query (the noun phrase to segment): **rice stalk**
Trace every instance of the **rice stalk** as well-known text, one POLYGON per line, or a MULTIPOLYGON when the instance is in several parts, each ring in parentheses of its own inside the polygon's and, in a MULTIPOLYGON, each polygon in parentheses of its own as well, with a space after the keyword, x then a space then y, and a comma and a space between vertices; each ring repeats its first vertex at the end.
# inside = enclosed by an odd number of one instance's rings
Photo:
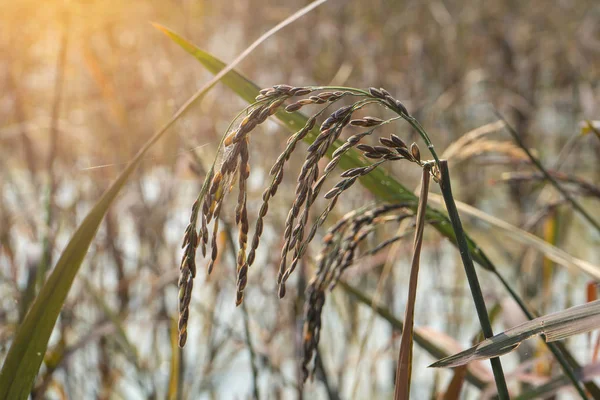
MULTIPOLYGON (((475 305, 477 313, 484 336, 488 338, 493 336, 493 332, 482 293, 463 229, 452 193, 448 164, 446 160, 442 160, 439 165, 441 178, 440 186, 442 190, 443 196, 454 230, 471 292, 475 305)), ((490 359, 498 391, 498 395, 500 399, 509 399, 509 396, 500 359, 497 357, 490 359)))
POLYGON ((430 165, 426 164, 423 168, 421 183, 421 190, 417 212, 416 228, 413 246, 413 255, 409 283, 409 289, 404 322, 405 324, 402 332, 395 384, 395 400, 405 399, 409 399, 410 393, 412 366, 413 333, 414 321, 414 309, 416 300, 418 276, 420 265, 420 256, 423 239, 423 235, 425 224, 425 215, 430 177, 430 165))

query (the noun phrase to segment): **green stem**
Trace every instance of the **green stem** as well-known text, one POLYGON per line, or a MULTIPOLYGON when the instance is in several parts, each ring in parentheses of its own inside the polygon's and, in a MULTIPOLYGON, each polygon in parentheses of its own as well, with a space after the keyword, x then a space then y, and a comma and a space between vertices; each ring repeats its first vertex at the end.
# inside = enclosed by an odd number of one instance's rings
MULTIPOLYGON (((441 181, 440 185, 449 216, 456 236, 457 243, 465 270, 470 288, 475 304, 481 327, 485 337, 489 338, 493 336, 493 331, 491 326, 482 292, 471 256, 466 238, 454 199, 452 193, 447 160, 441 160, 439 165, 441 176, 441 181)), ((498 395, 501 400, 510 398, 507 387, 501 364, 500 359, 497 357, 490 360, 498 392, 498 395)))

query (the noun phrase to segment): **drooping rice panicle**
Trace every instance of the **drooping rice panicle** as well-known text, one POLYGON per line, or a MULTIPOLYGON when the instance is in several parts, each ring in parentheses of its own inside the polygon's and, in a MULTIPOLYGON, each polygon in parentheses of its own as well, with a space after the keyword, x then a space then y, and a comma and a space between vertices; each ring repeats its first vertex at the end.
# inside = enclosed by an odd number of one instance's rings
POLYGON ((380 225, 395 221, 398 222, 413 215, 412 211, 407 208, 407 204, 383 204, 352 211, 341 218, 336 224, 331 227, 324 238, 322 247, 317 260, 317 270, 307 289, 307 298, 305 303, 303 335, 304 345, 302 368, 305 380, 315 370, 308 367, 316 352, 320 336, 322 309, 326 299, 326 291, 332 290, 346 268, 353 263, 357 246, 380 225))
MULTIPOLYGON (((196 273, 195 252, 199 245, 204 256, 210 250, 208 273, 213 270, 219 254, 218 242, 219 220, 226 197, 236 182, 238 187, 235 221, 238 228, 238 245, 236 263, 236 305, 243 301, 250 266, 254 263, 264 228, 264 218, 268 212, 270 199, 275 195, 283 179, 285 165, 301 140, 316 126, 318 118, 331 106, 344 97, 352 96, 358 98, 354 103, 338 108, 321 123, 317 137, 308 148, 304 162, 297 178, 295 197, 287 216, 283 236, 284 240, 277 279, 280 297, 285 296, 285 284, 302 256, 342 194, 358 180, 385 162, 404 159, 422 165, 419 147, 413 143, 409 148, 397 135, 379 139, 381 145, 369 145, 361 143, 362 138, 373 134, 375 130, 403 117, 418 130, 420 126, 410 115, 402 103, 396 100, 384 89, 363 90, 321 87, 294 87, 287 85, 277 85, 260 91, 255 103, 245 109, 230 127, 222 141, 223 147, 217 167, 213 165, 200 195, 192 210, 192 216, 184 237, 184 254, 180 268, 180 345, 184 344, 187 337, 187 325, 193 280, 196 273), (282 108, 289 112, 299 111, 309 105, 322 105, 321 109, 309 118, 306 125, 289 138, 285 148, 270 170, 271 180, 269 186, 264 190, 252 240, 248 243, 249 224, 247 198, 247 182, 250 170, 249 159, 249 135, 257 127, 282 108), (341 175, 341 180, 323 196, 330 201, 305 235, 311 208, 320 194, 326 178, 334 171, 343 155, 352 148, 362 151, 365 158, 375 160, 372 164, 346 170, 341 175), (321 173, 319 162, 348 125, 367 128, 366 132, 352 135, 333 153, 332 158, 321 173), (387 120, 368 116, 352 119, 353 113, 369 104, 380 104, 395 111, 399 116, 387 120), (200 216, 200 228, 196 233, 196 220, 200 216), (291 251, 291 264, 286 263, 291 251), (293 101, 285 106, 287 100, 293 101)), ((354 262, 358 245, 372 232, 380 221, 377 217, 366 225, 356 215, 336 225, 336 230, 330 231, 326 237, 328 257, 321 257, 319 275, 312 302, 317 305, 324 298, 323 291, 336 282, 343 271, 354 262)))
MULTIPOLYGON (((303 240, 305 227, 310 209, 317 197, 325 178, 336 166, 340 158, 347 150, 355 145, 360 139, 374 130, 363 134, 355 135, 334 153, 333 158, 326 168, 323 176, 318 178, 318 168, 317 163, 325 154, 331 145, 340 135, 343 128, 351 122, 352 113, 374 102, 368 99, 356 102, 352 105, 343 107, 334 112, 321 125, 321 133, 308 149, 308 153, 305 162, 299 175, 295 201, 288 215, 284 236, 285 242, 282 252, 278 277, 280 297, 285 294, 285 282, 298 263, 298 259, 304 244, 303 240), (292 250, 296 251, 291 263, 287 268, 287 253, 292 250), (295 219, 303 206, 303 212, 298 222, 294 225, 295 219), (312 188, 311 195, 308 195, 309 188, 312 188)), ((375 127, 393 120, 384 121, 371 117, 366 117, 360 120, 354 120, 355 124, 368 126, 375 127)), ((331 201, 328 213, 334 206, 337 199, 331 201)), ((347 187, 351 186, 355 181, 347 181, 347 187)), ((311 231, 310 238, 315 236, 311 231)))

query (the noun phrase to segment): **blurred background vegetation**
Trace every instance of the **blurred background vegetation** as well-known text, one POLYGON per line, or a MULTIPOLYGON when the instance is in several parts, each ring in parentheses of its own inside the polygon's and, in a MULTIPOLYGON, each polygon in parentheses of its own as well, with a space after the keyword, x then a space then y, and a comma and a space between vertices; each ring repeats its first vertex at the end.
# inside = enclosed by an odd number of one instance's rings
MULTIPOLYGON (((199 272, 192 302, 188 344, 183 351, 176 348, 177 282, 181 240, 191 208, 224 129, 245 103, 219 84, 158 143, 109 212, 94 242, 57 323, 32 398, 186 398, 389 398, 392 392, 399 332, 342 290, 335 290, 325 308, 319 374, 303 387, 298 369, 303 290, 314 269, 309 257, 299 268, 284 300, 277 299, 275 282, 283 223, 294 192, 295 180, 288 176, 272 204, 258 261, 251 270, 244 308, 235 308, 235 264, 228 250, 227 225, 221 237, 222 255, 211 277, 199 272)), ((561 173, 568 188, 596 218, 600 189, 600 136, 582 128, 582 121, 600 119, 600 4, 596 1, 371 0, 329 1, 261 45, 237 69, 265 88, 278 83, 385 87, 423 123, 440 153, 469 131, 485 126, 491 132, 454 150, 451 160, 456 198, 532 233, 584 260, 600 262, 600 237, 543 180, 496 120, 494 107, 509 119, 526 143, 552 172, 561 173)), ((230 61, 261 34, 309 2, 251 0, 239 1, 22 1, 3 2, 0 25, 0 359, 4 358, 16 329, 39 287, 81 219, 151 134, 211 75, 196 61, 151 26, 150 21, 162 23, 223 60, 230 61)), ((479 328, 456 249, 430 229, 426 234, 416 323, 453 350, 470 345, 479 328)), ((595 299, 595 287, 586 275, 557 266, 537 252, 468 217, 465 226, 534 309, 543 314, 595 299)), ((378 295, 392 315, 403 316, 411 246, 411 241, 350 269, 344 278, 365 292, 378 295), (391 278, 378 285, 386 257, 394 260, 391 278)), ((253 135, 248 207, 256 215, 268 170, 284 146, 288 133, 273 122, 253 135)), ((544 347, 533 341, 504 361, 510 387, 516 391, 540 384, 559 372, 544 347)), ((417 346, 413 374, 414 398, 428 398, 446 392, 453 373, 424 368, 435 360, 417 346)), ((524 318, 497 284, 483 273, 481 278, 489 309, 497 305, 496 330, 504 330, 524 318)), ((569 340, 569 347, 583 365, 596 363, 596 334, 569 340)), ((327 220, 329 224, 353 208, 375 200, 368 192, 356 186, 327 220)), ((420 174, 400 165, 387 170, 408 187, 415 188, 420 174)), ((479 398, 482 392, 465 383, 464 395, 479 398)), ((395 133, 413 142, 418 137, 407 130, 395 133)), ((225 221, 233 221, 233 206, 223 210, 225 221)), ((292 168, 300 168, 302 159, 292 157, 292 168)), ((318 239, 308 255, 318 252, 318 239)), ((482 374, 492 379, 485 363, 482 374)))

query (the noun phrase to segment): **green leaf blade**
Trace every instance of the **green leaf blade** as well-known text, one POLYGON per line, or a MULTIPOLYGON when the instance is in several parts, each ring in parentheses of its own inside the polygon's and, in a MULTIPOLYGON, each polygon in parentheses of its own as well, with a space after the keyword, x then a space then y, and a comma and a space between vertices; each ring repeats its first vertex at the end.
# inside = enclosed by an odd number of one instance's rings
POLYGON ((32 386, 45 354, 49 339, 61 309, 84 258, 106 212, 145 153, 140 152, 136 158, 105 193, 88 214, 78 228, 62 253, 55 267, 19 327, 0 372, 0 399, 26 399, 29 395, 32 386))

